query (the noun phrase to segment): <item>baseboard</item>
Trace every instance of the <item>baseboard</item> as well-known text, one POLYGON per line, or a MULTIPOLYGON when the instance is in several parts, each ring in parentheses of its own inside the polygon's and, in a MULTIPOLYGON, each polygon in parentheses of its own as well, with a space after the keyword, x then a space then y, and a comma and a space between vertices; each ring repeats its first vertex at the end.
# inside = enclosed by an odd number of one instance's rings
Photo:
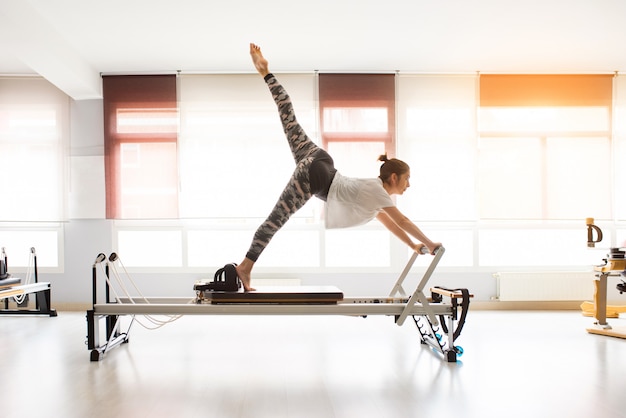
POLYGON ((526 311, 531 310, 576 310, 581 311, 581 305, 583 301, 471 301, 470 306, 470 310, 522 310, 526 311))
POLYGON ((81 311, 85 312, 88 310, 92 309, 92 305, 87 303, 52 303, 52 307, 58 311, 64 311, 68 312, 81 311))

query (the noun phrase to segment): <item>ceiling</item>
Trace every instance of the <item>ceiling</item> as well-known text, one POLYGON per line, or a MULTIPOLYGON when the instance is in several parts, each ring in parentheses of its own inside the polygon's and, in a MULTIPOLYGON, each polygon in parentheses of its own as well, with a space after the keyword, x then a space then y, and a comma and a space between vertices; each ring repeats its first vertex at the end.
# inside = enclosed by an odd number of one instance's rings
POLYGON ((274 72, 308 71, 367 72, 393 71, 427 73, 487 72, 524 73, 589 73, 626 71, 626 0, 320 0, 307 2, 294 0, 234 0, 222 1, 200 0, 0 0, 0 74, 40 74, 76 100, 101 98, 100 73, 217 72, 253 72, 248 53, 249 41, 260 44, 274 72))

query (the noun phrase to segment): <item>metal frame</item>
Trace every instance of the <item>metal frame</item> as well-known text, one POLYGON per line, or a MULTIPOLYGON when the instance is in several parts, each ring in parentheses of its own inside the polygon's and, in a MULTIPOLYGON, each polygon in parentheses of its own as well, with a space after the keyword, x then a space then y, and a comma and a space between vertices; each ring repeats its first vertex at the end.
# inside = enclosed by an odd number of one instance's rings
MULTIPOLYGON (((0 300, 3 300, 4 307, 0 310, 0 315, 48 315, 51 317, 56 317, 57 313, 55 309, 51 308, 51 285, 47 282, 38 282, 37 256, 34 248, 31 248, 34 265, 34 283, 13 286, 0 290, 0 300), (35 294, 35 309, 22 309, 19 304, 16 309, 9 308, 9 301, 11 297, 22 295, 29 295, 35 294)), ((6 255, 3 248, 2 255, 6 263, 6 255)), ((28 298, 26 298, 24 304, 28 304, 28 298)))
MULTIPOLYGON (((88 326, 87 345, 91 353, 91 361, 101 360, 109 350, 128 341, 128 337, 135 315, 336 315, 357 316, 380 315, 393 316, 398 327, 403 325, 407 317, 412 316, 420 333, 421 343, 429 345, 449 362, 455 362, 463 350, 453 344, 460 334, 469 306, 470 293, 465 289, 452 290, 439 288, 432 288, 433 297, 429 299, 425 295, 426 286, 445 250, 441 247, 436 250, 432 260, 415 290, 408 298, 402 286, 419 254, 414 253, 396 282, 389 296, 380 298, 345 298, 335 304, 259 304, 229 303, 211 304, 200 299, 156 297, 150 298, 126 298, 117 303, 110 300, 108 283, 105 284, 106 294, 106 303, 98 303, 96 294, 97 280, 96 263, 93 267, 93 308, 87 311, 87 320, 88 326), (106 322, 106 341, 101 344, 99 324, 103 318, 106 322), (125 331, 121 330, 121 316, 132 316, 130 324, 125 331), (450 299, 450 303, 441 303, 443 295, 450 299), (461 319, 458 318, 458 308, 462 309, 461 319)), ((107 263, 105 270, 107 277, 110 269, 107 263)), ((104 259, 102 253, 98 259, 104 259)))
POLYGON ((595 278, 594 285, 595 289, 594 296, 594 310, 593 315, 596 321, 591 327, 587 328, 588 333, 622 338, 626 338, 626 328, 622 326, 620 327, 612 327, 607 320, 607 301, 608 277, 621 277, 622 272, 626 271, 626 259, 606 259, 604 265, 594 266, 595 278))

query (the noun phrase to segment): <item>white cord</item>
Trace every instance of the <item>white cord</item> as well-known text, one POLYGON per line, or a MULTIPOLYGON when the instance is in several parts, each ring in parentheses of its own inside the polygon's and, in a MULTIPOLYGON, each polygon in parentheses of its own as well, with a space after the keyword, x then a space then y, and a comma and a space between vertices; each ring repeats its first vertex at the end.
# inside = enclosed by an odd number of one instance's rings
MULTIPOLYGON (((147 325, 135 317, 138 323, 143 327, 149 330, 154 330, 177 320, 183 316, 181 315, 164 315, 168 319, 163 320, 149 315, 144 315, 142 316, 153 325, 147 325)), ((136 304, 135 299, 131 296, 125 283, 118 271, 114 262, 106 263, 112 268, 109 270, 113 273, 113 277, 124 294, 132 304, 136 304)), ((149 299, 144 296, 130 275, 119 257, 118 256, 117 260, 121 266, 127 279, 140 297, 145 303, 150 304, 149 299)), ((115 300, 119 303, 123 303, 115 288, 111 282, 110 278, 105 275, 106 280, 115 297, 115 300)), ((193 303, 192 299, 187 303, 193 303)))
MULTIPOLYGON (((144 296, 138 288, 133 280, 119 257, 118 257, 117 261, 118 261, 124 272, 124 273, 129 280, 132 285, 137 293, 146 303, 150 303, 148 299, 144 296)), ((120 278, 120 283, 122 283, 123 282, 120 277, 117 271, 115 264, 113 263, 111 266, 118 278, 120 278)), ((126 291, 126 295, 130 298, 130 294, 126 291)))
MULTIPOLYGON (((110 262, 110 269, 116 282, 130 302, 132 304, 136 304, 135 299, 131 296, 126 287, 114 264, 110 262)), ((144 315, 145 318, 157 326, 150 326, 145 324, 133 315, 133 316, 142 327, 151 330, 157 329, 166 324, 176 320, 181 316, 171 318, 165 321, 158 320, 148 315, 144 315)), ((117 303, 123 303, 121 297, 117 292, 110 278, 105 274, 106 281, 114 296, 117 303)), ((142 297, 146 303, 150 303, 143 295, 142 297)), ((132 278, 128 275, 128 279, 132 282, 132 278)), ((134 287, 141 293, 133 283, 134 287)))
MULTIPOLYGON (((23 284, 24 285, 30 284, 34 269, 34 254, 35 253, 31 252, 29 257, 29 261, 27 266, 26 277, 23 284)), ((20 305, 25 301, 28 296, 28 294, 20 294, 22 295, 17 295, 13 297, 14 301, 19 305, 20 305)))

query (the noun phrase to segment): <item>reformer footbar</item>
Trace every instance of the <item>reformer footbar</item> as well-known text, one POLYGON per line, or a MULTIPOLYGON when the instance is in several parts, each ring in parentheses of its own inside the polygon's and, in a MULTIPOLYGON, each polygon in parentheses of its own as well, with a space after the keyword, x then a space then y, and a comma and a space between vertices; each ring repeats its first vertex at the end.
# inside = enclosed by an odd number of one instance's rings
POLYGON ((97 281, 96 262, 93 269, 93 309, 87 311, 88 332, 87 343, 93 361, 101 360, 107 351, 127 341, 130 327, 124 332, 120 331, 120 316, 131 315, 133 324, 136 315, 213 315, 336 315, 357 316, 380 315, 393 316, 397 325, 401 326, 409 315, 413 318, 421 337, 421 343, 429 345, 449 362, 455 362, 464 350, 454 345, 464 324, 471 296, 466 289, 453 290, 437 287, 429 289, 433 295, 430 299, 426 297, 424 290, 445 250, 442 246, 436 250, 431 262, 413 293, 409 298, 402 287, 419 254, 414 253, 410 258, 388 297, 374 298, 345 298, 340 290, 331 286, 316 287, 306 286, 292 286, 287 292, 282 288, 268 288, 251 292, 222 292, 208 291, 206 286, 195 285, 196 298, 136 297, 127 294, 122 297, 116 294, 116 301, 110 301, 109 292, 112 285, 109 279, 110 270, 113 260, 108 260, 104 269, 107 278, 105 282, 106 298, 105 303, 98 303, 96 292, 97 281), (98 321, 106 318, 106 341, 102 346, 99 342, 98 321), (450 303, 442 303, 442 297, 450 298, 450 303), (459 319, 458 314, 459 308, 463 311, 459 319), (440 326, 445 335, 439 335, 440 326))
MULTIPOLYGON (((448 289, 438 286, 430 289, 432 294, 430 301, 424 294, 424 289, 445 251, 445 247, 439 247, 435 252, 434 257, 415 290, 402 313, 396 320, 397 325, 402 325, 409 314, 411 308, 416 303, 421 303, 426 315, 411 315, 420 333, 422 343, 430 346, 438 352, 445 356, 448 361, 452 362, 456 361, 456 357, 463 354, 463 349, 459 346, 455 346, 454 342, 459 337, 464 325, 469 307, 469 303, 472 296, 467 289, 448 289), (445 321, 445 315, 439 314, 440 322, 437 317, 431 303, 439 303, 443 302, 443 295, 451 299, 452 312, 448 317, 448 325, 445 321), (457 319, 457 313, 458 299, 462 299, 461 307, 462 312, 455 330, 454 323, 457 319), (439 331, 439 325, 447 336, 447 341, 444 341, 439 331)), ((391 298, 396 295, 407 296, 402 285, 419 254, 414 252, 390 293, 391 298)), ((428 249, 422 246, 422 254, 427 254, 428 249)))
MULTIPOLYGON (((407 303, 405 308, 396 321, 398 325, 403 325, 404 322, 409 314, 409 308, 419 302, 424 308, 431 322, 436 326, 438 322, 437 318, 432 310, 428 301, 423 292, 424 288, 429 280, 445 251, 445 247, 439 247, 435 252, 435 256, 424 274, 416 289, 407 303)), ((405 269, 406 270, 410 270, 417 257, 418 253, 414 251, 405 269)), ((407 274, 401 275, 396 284, 400 290, 402 288, 402 284, 408 273, 407 274)), ((422 247, 422 253, 426 255, 428 251, 426 247, 422 247)))

